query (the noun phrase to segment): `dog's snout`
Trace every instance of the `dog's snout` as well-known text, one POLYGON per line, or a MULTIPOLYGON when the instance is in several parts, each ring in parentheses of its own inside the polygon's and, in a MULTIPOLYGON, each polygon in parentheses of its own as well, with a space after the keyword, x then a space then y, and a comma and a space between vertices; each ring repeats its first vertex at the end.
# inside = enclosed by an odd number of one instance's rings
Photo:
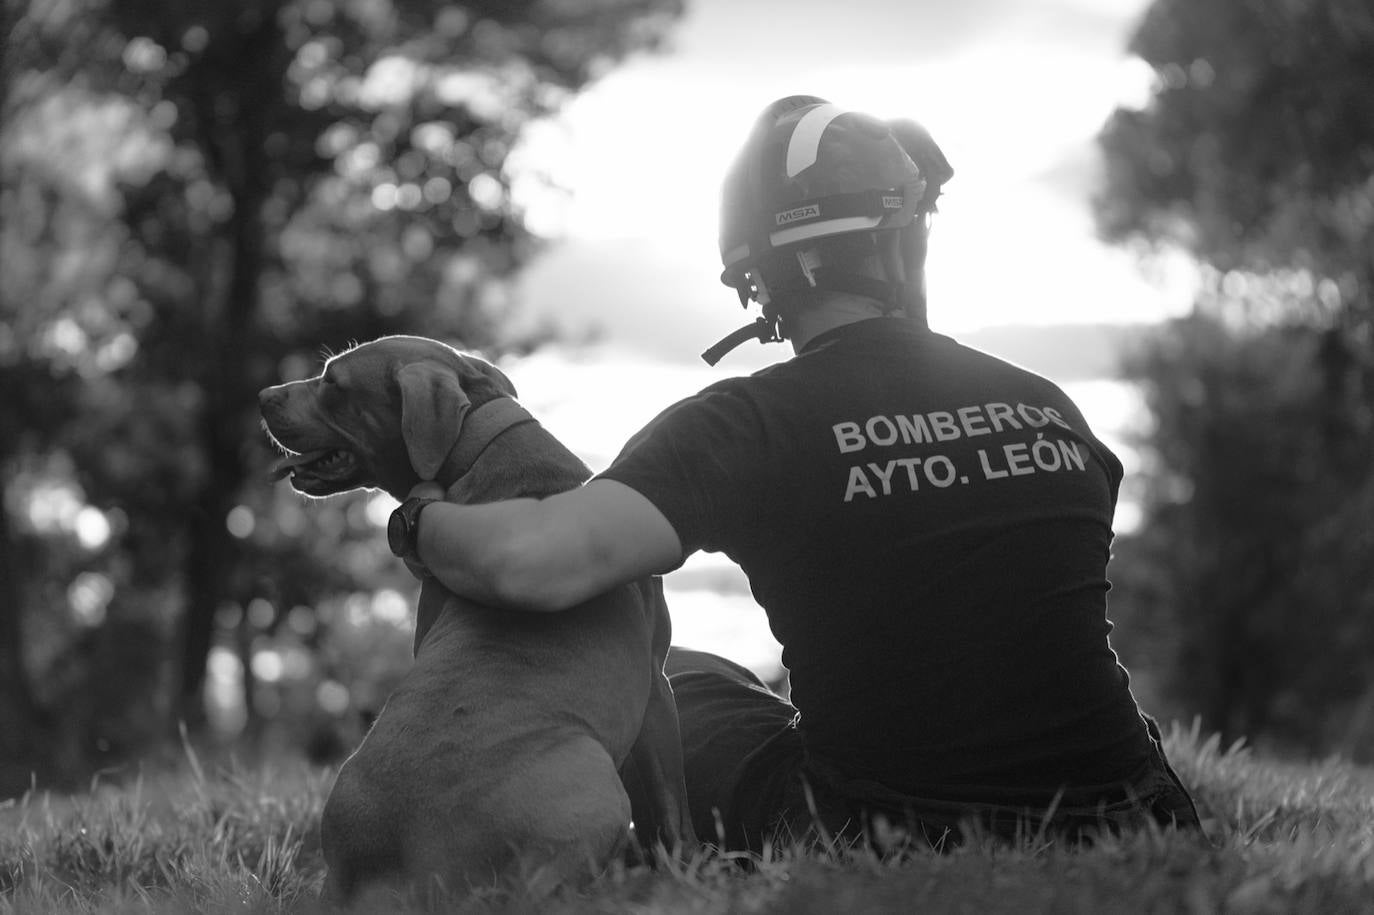
POLYGON ((258 395, 258 400, 260 407, 266 407, 280 399, 283 392, 279 386, 272 386, 261 389, 258 395))

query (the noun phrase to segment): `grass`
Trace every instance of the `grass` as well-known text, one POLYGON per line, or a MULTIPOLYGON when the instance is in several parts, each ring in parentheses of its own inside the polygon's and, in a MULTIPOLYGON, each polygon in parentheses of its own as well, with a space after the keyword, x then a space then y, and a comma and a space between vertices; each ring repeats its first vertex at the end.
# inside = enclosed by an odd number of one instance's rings
MULTIPOLYGON (((1210 839, 1149 830, 1105 841, 1090 849, 974 844, 940 856, 931 852, 888 861, 867 853, 781 848, 771 850, 747 869, 708 853, 661 871, 618 867, 589 886, 535 897, 517 880, 447 906, 449 912, 653 913, 1082 912, 1374 913, 1374 770, 1336 761, 1304 765, 1257 758, 1241 745, 1224 748, 1196 731, 1174 728, 1165 740, 1171 758, 1203 808, 1210 839)), ((189 750, 183 770, 118 786, 98 784, 80 797, 31 795, 0 807, 0 915, 60 913, 324 913, 316 897, 324 873, 316 826, 331 775, 310 768, 205 771, 189 750)))

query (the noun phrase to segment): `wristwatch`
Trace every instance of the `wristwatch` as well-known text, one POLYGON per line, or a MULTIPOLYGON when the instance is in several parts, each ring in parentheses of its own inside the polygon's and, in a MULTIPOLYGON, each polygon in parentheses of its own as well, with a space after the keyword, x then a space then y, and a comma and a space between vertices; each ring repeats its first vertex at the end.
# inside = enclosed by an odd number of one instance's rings
POLYGON ((418 563, 422 562, 418 556, 418 524, 421 511, 429 504, 441 500, 417 497, 413 497, 405 500, 392 512, 388 520, 387 531, 388 544, 392 553, 400 558, 418 563))

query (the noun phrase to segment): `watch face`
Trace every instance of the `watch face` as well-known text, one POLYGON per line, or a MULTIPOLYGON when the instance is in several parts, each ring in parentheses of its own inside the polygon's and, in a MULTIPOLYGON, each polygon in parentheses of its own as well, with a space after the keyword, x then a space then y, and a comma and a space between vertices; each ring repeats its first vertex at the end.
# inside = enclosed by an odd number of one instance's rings
POLYGON ((407 533, 409 525, 399 506, 389 517, 387 529, 387 536, 389 548, 395 555, 402 556, 406 547, 407 533))

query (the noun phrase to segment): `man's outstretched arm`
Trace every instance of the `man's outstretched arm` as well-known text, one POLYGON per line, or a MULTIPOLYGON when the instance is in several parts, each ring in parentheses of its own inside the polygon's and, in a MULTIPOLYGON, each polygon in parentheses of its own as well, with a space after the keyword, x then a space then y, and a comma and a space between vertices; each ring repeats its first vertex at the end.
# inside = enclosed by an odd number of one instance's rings
POLYGON ((677 567, 683 558, 681 542, 671 524, 647 498, 628 486, 611 480, 594 480, 579 488, 542 499, 520 499, 477 505, 436 502, 425 507, 420 518, 417 546, 420 560, 445 587, 465 597, 498 607, 543 612, 562 611, 620 584, 677 567))

